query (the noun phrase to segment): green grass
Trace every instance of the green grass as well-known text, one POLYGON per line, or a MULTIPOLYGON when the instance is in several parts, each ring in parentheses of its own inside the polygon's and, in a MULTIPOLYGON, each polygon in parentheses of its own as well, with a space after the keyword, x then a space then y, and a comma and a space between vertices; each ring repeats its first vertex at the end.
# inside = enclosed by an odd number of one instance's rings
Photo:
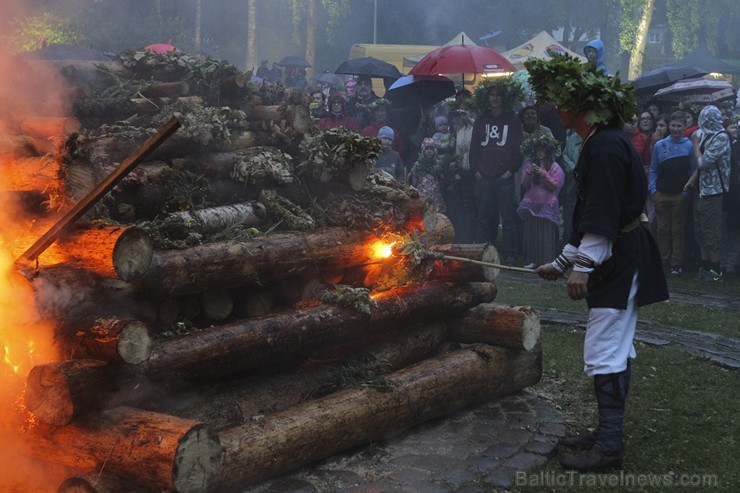
MULTIPOLYGON (((735 465, 740 452, 738 445, 740 431, 736 411, 738 407, 738 373, 718 367, 674 349, 650 347, 638 344, 638 358, 634 360, 632 378, 626 413, 624 473, 628 475, 650 474, 677 481, 680 475, 709 475, 710 480, 716 478, 719 487, 679 488, 690 491, 737 491, 740 486, 740 469, 735 465)), ((593 428, 596 424, 595 407, 591 380, 582 373, 582 354, 583 330, 557 326, 545 329, 542 337, 544 369, 542 381, 531 390, 543 396, 566 417, 568 427, 574 432, 593 428)), ((625 487, 583 486, 595 481, 619 480, 619 473, 613 476, 576 475, 569 480, 554 458, 545 465, 526 474, 532 485, 514 487, 515 492, 545 491, 564 492, 583 490, 611 492, 625 491, 625 487), (559 475, 567 484, 549 486, 536 481, 542 474, 559 475)), ((656 487, 634 488, 635 491, 675 491, 677 487, 656 487)), ((633 476, 635 482, 641 478, 633 476)))
MULTIPOLYGON (((696 304, 686 305, 670 301, 642 307, 639 311, 640 319, 653 321, 660 324, 685 328, 736 337, 740 336, 740 312, 721 311, 716 308, 696 304)), ((570 300, 566 294, 564 281, 549 282, 529 277, 520 277, 514 282, 510 277, 497 283, 498 291, 495 302, 503 304, 531 306, 537 308, 547 308, 587 314, 586 302, 570 300)), ((700 287, 703 293, 714 293, 740 296, 740 282, 735 280, 719 283, 703 283, 698 287, 696 282, 685 279, 669 279, 669 290, 681 290, 688 293, 700 287)))

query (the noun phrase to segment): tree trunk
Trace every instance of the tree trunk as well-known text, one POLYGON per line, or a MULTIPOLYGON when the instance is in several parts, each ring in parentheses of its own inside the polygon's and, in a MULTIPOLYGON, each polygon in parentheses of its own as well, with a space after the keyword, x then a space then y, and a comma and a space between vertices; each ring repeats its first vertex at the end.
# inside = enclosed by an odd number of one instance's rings
POLYGON ((141 95, 147 98, 159 98, 166 97, 170 98, 187 96, 190 90, 190 85, 184 81, 177 81, 175 82, 153 82, 147 87, 140 90, 141 95))
POLYGON ((35 157, 39 157, 56 151, 54 144, 47 140, 34 138, 29 136, 18 136, 0 135, 0 157, 22 158, 35 157))
POLYGON ((245 62, 245 70, 250 71, 254 71, 257 66, 256 41, 257 36, 257 0, 248 0, 247 27, 246 59, 245 62))
POLYGON ((245 486, 281 474, 355 446, 386 438, 392 434, 432 419, 449 414, 469 406, 507 395, 539 382, 541 374, 541 351, 521 352, 477 344, 439 357, 426 360, 392 374, 387 378, 394 390, 385 392, 367 388, 346 390, 293 407, 273 415, 219 433, 225 452, 223 467, 211 490, 221 492, 240 492, 245 486))
MULTIPOLYGON (((306 59, 313 68, 316 63, 316 42, 317 20, 317 0, 308 0, 306 23, 306 44, 305 53, 306 59)), ((310 81, 313 70, 309 67, 307 70, 307 77, 310 81)))
POLYGON ((199 493, 207 489, 209 483, 218 471, 222 450, 216 437, 201 423, 152 412, 131 408, 122 407, 104 411, 86 421, 54 429, 42 425, 28 432, 28 443, 32 453, 42 459, 79 468, 100 470, 104 468, 107 473, 153 488, 199 493))
POLYGON ((58 493, 149 493, 151 490, 145 487, 135 485, 120 478, 107 475, 100 475, 97 471, 92 471, 91 473, 79 476, 74 476, 69 478, 62 483, 58 489, 58 493))
POLYGON ((25 403, 28 411, 34 414, 41 422, 54 426, 64 426, 71 422, 73 418, 91 410, 96 410, 102 403, 99 396, 112 392, 113 388, 106 374, 106 362, 92 360, 71 360, 63 362, 53 363, 36 366, 32 368, 27 379, 27 388, 25 396, 25 403))
POLYGON ((628 76, 629 80, 633 80, 639 76, 643 70, 642 68, 649 28, 650 27, 655 0, 644 0, 645 3, 641 17, 638 23, 636 36, 634 41, 635 45, 634 50, 631 54, 628 69, 628 76))
POLYGON ((146 361, 150 356, 154 340, 149 328, 146 324, 138 320, 99 317, 92 320, 71 321, 70 319, 63 321, 59 331, 63 351, 70 354, 69 358, 90 358, 102 360, 117 364, 122 363, 136 365, 146 361))
POLYGON ((396 330, 409 324, 422 323, 438 320, 484 302, 490 302, 495 298, 496 286, 486 283, 455 284, 441 283, 429 283, 423 287, 404 288, 382 293, 376 297, 377 306, 373 308, 370 316, 353 309, 324 305, 261 318, 236 321, 179 337, 157 341, 148 361, 136 367, 157 378, 189 378, 198 380, 241 371, 294 358, 325 346, 354 339, 381 330, 396 330))
POLYGON ((445 322, 450 331, 450 339, 464 343, 482 342, 509 348, 529 351, 533 349, 539 341, 540 333, 540 319, 538 313, 530 307, 514 307, 499 305, 491 303, 485 303, 469 309, 462 314, 450 317, 445 322))
POLYGON ((107 278, 118 278, 127 281, 140 277, 148 270, 153 258, 154 248, 150 237, 146 232, 136 226, 106 226, 99 228, 76 230, 71 234, 59 240, 58 246, 65 254, 65 264, 73 266, 80 266, 107 278))
POLYGON ((221 231, 227 228, 239 225, 246 227, 253 227, 261 225, 266 221, 266 212, 264 206, 260 202, 249 202, 189 211, 176 212, 167 216, 168 220, 179 220, 190 225, 190 230, 205 234, 209 234, 221 231))
POLYGON ((229 241, 198 245, 187 249, 155 252, 149 270, 140 281, 139 290, 153 295, 164 296, 176 296, 195 293, 214 288, 231 288, 249 284, 257 284, 297 275, 310 275, 319 270, 366 264, 375 260, 368 244, 369 236, 364 232, 342 228, 325 228, 321 230, 304 233, 283 233, 257 237, 243 241, 229 241))
POLYGON ((234 300, 229 290, 223 289, 213 289, 202 292, 201 299, 201 307, 204 315, 211 321, 222 321, 228 318, 232 313, 234 306, 234 300))
POLYGON ((201 36, 202 14, 202 0, 195 0, 195 18, 194 35, 194 39, 195 53, 200 55, 201 51, 201 36))
POLYGON ((215 385, 211 383, 195 387, 190 386, 169 397, 147 401, 145 407, 158 412, 164 412, 185 418, 206 421, 210 428, 216 431, 243 424, 257 417, 278 412, 305 401, 337 391, 349 383, 341 378, 352 370, 343 364, 350 362, 360 373, 363 369, 379 378, 384 374, 409 365, 434 351, 446 339, 447 331, 443 323, 435 322, 429 324, 412 327, 407 330, 352 352, 344 351, 329 364, 315 364, 286 372, 252 377, 242 380, 215 385))

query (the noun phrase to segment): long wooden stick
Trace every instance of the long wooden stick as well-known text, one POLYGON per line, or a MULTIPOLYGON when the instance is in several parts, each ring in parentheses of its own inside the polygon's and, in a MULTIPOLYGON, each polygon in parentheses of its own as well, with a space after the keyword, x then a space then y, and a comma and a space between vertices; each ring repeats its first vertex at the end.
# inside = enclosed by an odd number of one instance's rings
POLYGON ((440 255, 438 258, 445 260, 449 260, 456 261, 478 265, 504 270, 529 273, 535 273, 534 269, 516 267, 480 261, 466 258, 447 255, 440 255))
POLYGON ((99 184, 74 206, 16 260, 16 264, 23 263, 29 263, 35 260, 59 237, 66 227, 81 217, 99 200, 112 189, 131 171, 179 128, 182 124, 173 116, 169 121, 139 147, 99 184))

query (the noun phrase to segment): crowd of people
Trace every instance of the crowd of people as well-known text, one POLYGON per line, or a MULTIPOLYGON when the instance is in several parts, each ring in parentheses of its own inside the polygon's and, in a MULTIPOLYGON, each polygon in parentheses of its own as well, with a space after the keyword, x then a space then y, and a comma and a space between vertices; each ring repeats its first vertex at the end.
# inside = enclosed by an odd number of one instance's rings
MULTIPOLYGON (((295 84, 295 71, 305 81, 305 69, 281 71, 274 63, 270 70, 264 60, 256 75, 304 90, 311 95, 310 112, 320 130, 341 127, 381 140, 383 148, 376 167, 418 188, 422 197, 436 210, 449 216, 455 228, 455 243, 495 243, 505 263, 534 268, 550 260, 568 240, 577 192, 574 174, 584 138, 563 126, 553 103, 537 103, 512 76, 484 79, 472 92, 461 88, 454 97, 434 105, 418 102, 398 105, 374 93, 370 76, 348 76, 342 85, 320 82, 295 84)), ((677 276, 696 271, 699 280, 720 281, 728 271, 740 272, 737 243, 740 239, 740 219, 736 219, 736 191, 729 193, 733 176, 730 163, 740 155, 737 132, 738 118, 733 102, 699 108, 693 106, 669 107, 650 99, 623 126, 644 167, 649 192, 645 215, 659 246, 665 271, 677 276), (724 258, 722 244, 732 244, 724 258)), ((606 74, 603 44, 597 39, 583 49, 590 63, 606 74)))
POLYGON ((456 243, 495 243, 507 264, 519 262, 544 279, 554 280, 567 275, 566 292, 572 300, 586 300, 589 312, 584 341, 584 373, 592 379, 598 414, 597 429, 559 440, 560 463, 568 470, 595 471, 622 467, 625 408, 631 375, 638 307, 667 300, 669 296, 665 273, 679 277, 693 270, 700 281, 722 281, 726 268, 738 272, 740 231, 740 146, 737 133, 739 119, 733 101, 694 107, 667 107, 652 99, 639 107, 632 88, 610 75, 604 64, 604 44, 596 40, 585 45, 586 64, 566 55, 554 55, 551 61, 530 59, 525 62, 532 90, 528 97, 520 81, 510 76, 486 78, 472 92, 462 89, 451 100, 434 105, 396 106, 374 94, 369 77, 350 78, 343 87, 316 87, 312 92, 312 113, 320 129, 343 127, 380 139, 382 148, 375 166, 399 180, 412 184, 436 211, 445 213, 454 224, 456 243))

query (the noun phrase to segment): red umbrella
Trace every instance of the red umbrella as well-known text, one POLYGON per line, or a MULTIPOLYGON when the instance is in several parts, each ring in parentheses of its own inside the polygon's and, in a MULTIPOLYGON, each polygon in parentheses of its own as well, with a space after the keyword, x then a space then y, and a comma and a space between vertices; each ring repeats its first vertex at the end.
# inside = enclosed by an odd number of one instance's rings
POLYGON ((471 45, 463 44, 444 46, 432 51, 419 61, 410 71, 409 75, 465 74, 493 74, 511 72, 515 72, 516 68, 503 56, 497 52, 485 46, 471 45))

